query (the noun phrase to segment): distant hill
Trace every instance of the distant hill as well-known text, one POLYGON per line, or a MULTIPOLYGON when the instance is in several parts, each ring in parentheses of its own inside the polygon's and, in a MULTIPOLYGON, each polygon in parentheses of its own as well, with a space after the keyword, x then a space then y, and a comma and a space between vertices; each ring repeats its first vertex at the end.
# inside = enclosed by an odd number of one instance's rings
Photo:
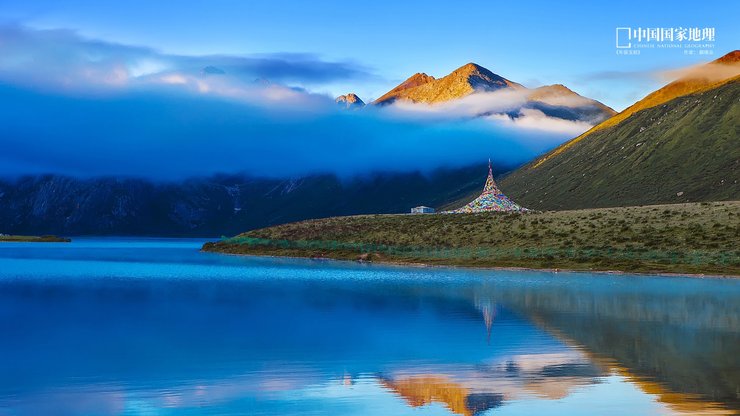
POLYGON ((361 108, 365 106, 364 101, 360 97, 353 93, 347 93, 349 94, 339 96, 335 100, 336 103, 341 106, 347 108, 361 108))
POLYGON ((564 209, 740 199, 740 67, 738 63, 739 52, 735 51, 718 60, 692 70, 685 76, 650 94, 621 113, 596 126, 586 133, 562 145, 541 158, 520 168, 499 181, 502 190, 523 206, 536 209, 564 209))
POLYGON ((386 173, 348 179, 342 179, 332 175, 314 175, 289 179, 273 179, 242 176, 224 176, 191 179, 179 182, 159 183, 143 179, 98 178, 82 179, 53 175, 26 177, 15 180, 0 180, 0 234, 116 235, 207 236, 232 235, 246 230, 312 218, 369 213, 407 213, 412 206, 425 205, 436 207, 480 189, 483 179, 482 165, 467 168, 441 169, 426 175, 419 173, 386 173))
POLYGON ((539 110, 548 115, 572 121, 579 120, 591 122, 598 122, 608 119, 617 113, 614 110, 600 102, 580 95, 561 84, 554 84, 532 89, 527 95, 527 103, 523 108, 531 108, 539 110))
MULTIPOLYGON (((414 103, 437 104, 462 99, 473 94, 505 90, 520 92, 523 106, 507 113, 512 117, 517 117, 520 110, 524 108, 540 110, 546 115, 559 118, 597 123, 610 117, 617 112, 598 101, 581 96, 561 84, 545 86, 534 89, 529 89, 518 83, 502 77, 475 63, 467 63, 444 77, 438 79, 423 73, 415 74, 376 100, 372 104, 382 106, 402 101, 414 103)), ((482 113, 477 116, 485 116, 489 113, 482 113)))

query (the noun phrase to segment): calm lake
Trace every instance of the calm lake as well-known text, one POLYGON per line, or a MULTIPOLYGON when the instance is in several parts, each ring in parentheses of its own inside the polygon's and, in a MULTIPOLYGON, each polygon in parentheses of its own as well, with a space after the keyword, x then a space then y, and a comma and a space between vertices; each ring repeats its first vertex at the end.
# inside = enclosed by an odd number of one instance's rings
POLYGON ((1 243, 0 252, 0 415, 202 415, 207 414, 284 415, 587 415, 732 414, 740 410, 740 280, 382 266, 312 260, 237 257, 198 252, 203 241, 170 239, 78 239, 69 244, 1 243))

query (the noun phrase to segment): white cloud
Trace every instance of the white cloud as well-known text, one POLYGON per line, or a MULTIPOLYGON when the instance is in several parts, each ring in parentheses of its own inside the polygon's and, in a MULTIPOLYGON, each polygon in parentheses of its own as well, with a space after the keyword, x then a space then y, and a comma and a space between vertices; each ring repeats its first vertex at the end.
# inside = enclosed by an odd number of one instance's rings
POLYGON ((523 108, 515 117, 503 114, 495 114, 487 117, 488 119, 502 124, 524 129, 541 131, 551 133, 561 134, 572 137, 577 136, 591 128, 594 125, 584 121, 573 121, 546 116, 541 110, 523 108))
POLYGON ((250 82, 260 78, 283 84, 299 83, 307 85, 321 85, 339 80, 355 80, 372 79, 376 77, 369 69, 354 63, 325 61, 314 55, 304 54, 268 54, 237 56, 228 55, 190 56, 166 54, 144 47, 126 45, 84 38, 69 30, 37 30, 15 25, 0 26, 0 81, 29 86, 67 90, 88 90, 103 87, 117 86, 122 87, 135 85, 141 79, 169 82, 175 79, 166 75, 196 76, 207 77, 203 70, 209 67, 241 82, 250 82))
POLYGON ((407 101, 397 101, 388 106, 391 111, 400 116, 445 118, 446 119, 466 117, 474 117, 494 113, 504 113, 521 108, 526 103, 528 91, 524 90, 500 90, 492 92, 483 92, 472 94, 457 100, 431 104, 421 103, 414 103, 407 101))
MULTIPOLYGON (((540 110, 533 108, 527 108, 528 102, 527 98, 532 90, 499 90, 497 91, 476 93, 457 100, 434 104, 416 103, 405 101, 398 101, 387 107, 396 117, 424 120, 431 120, 435 119, 446 120, 465 118, 473 118, 483 116, 485 120, 510 128, 519 128, 566 135, 573 137, 579 135, 593 126, 595 122, 585 121, 574 121, 548 116, 540 110)), ((552 96, 540 101, 552 105, 576 109, 591 106, 592 102, 584 97, 574 96, 552 96)))
POLYGON ((431 170, 441 166, 462 166, 492 156, 498 165, 515 166, 570 138, 575 127, 567 123, 557 123, 540 113, 520 111, 527 98, 521 90, 478 94, 438 105, 398 104, 382 108, 370 106, 361 111, 341 111, 329 96, 289 85, 293 82, 302 85, 329 83, 341 79, 362 79, 373 75, 346 63, 321 61, 310 55, 209 56, 197 57, 165 55, 147 48, 115 44, 81 38, 73 32, 61 30, 44 31, 0 26, 0 90, 6 100, 0 107, 0 122, 5 128, 1 138, 0 174, 51 172, 86 175, 131 175, 169 178, 245 171, 256 175, 279 176, 317 172, 353 174, 375 170, 431 170), (255 78, 267 78, 270 82, 255 82, 255 78), (503 118, 495 114, 509 114, 514 118, 503 118))

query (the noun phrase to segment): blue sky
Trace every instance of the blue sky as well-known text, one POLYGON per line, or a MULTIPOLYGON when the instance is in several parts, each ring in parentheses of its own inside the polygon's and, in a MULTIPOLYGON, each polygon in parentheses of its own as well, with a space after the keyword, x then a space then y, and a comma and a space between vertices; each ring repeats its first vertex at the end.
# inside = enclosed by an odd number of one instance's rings
POLYGON ((149 46, 165 53, 184 55, 302 53, 316 54, 323 59, 353 63, 368 69, 377 77, 359 82, 341 79, 317 89, 333 95, 352 90, 365 99, 376 97, 416 71, 440 76, 469 61, 476 62, 507 78, 529 85, 563 83, 580 93, 600 100, 620 110, 664 82, 649 76, 654 71, 686 66, 713 58, 704 56, 687 56, 676 50, 651 50, 637 56, 616 56, 613 31, 619 26, 667 27, 694 26, 716 28, 715 58, 738 47, 740 28, 736 21, 740 6, 730 1, 622 1, 609 3, 534 1, 509 3, 490 1, 437 2, 433 1, 387 1, 355 2, 318 0, 314 1, 212 0, 207 2, 157 1, 42 0, 16 1, 0 0, 0 19, 36 28, 71 28, 86 37, 131 45, 149 46))

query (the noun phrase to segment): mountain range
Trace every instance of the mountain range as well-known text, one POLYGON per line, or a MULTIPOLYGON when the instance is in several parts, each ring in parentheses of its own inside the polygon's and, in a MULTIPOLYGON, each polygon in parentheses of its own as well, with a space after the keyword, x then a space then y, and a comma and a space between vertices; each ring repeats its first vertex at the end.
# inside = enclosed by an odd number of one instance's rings
POLYGON ((162 182, 132 178, 78 178, 55 175, 32 176, 13 179, 0 179, 0 233, 13 234, 104 235, 214 236, 231 235, 246 230, 312 218, 357 214, 408 212, 411 207, 421 204, 436 206, 458 199, 480 188, 480 181, 485 172, 482 165, 464 168, 441 169, 428 173, 380 173, 363 177, 343 178, 328 174, 289 178, 257 178, 240 175, 197 178, 182 181, 162 182))
MULTIPOLYGON (((600 102, 580 95, 561 84, 550 85, 532 89, 498 75, 475 63, 468 63, 439 79, 424 73, 416 73, 374 101, 372 105, 383 107, 391 104, 406 103, 436 105, 466 98, 471 96, 500 91, 518 93, 522 104, 503 112, 513 118, 520 117, 521 110, 526 109, 539 110, 548 116, 573 121, 585 121, 591 123, 598 123, 616 114, 614 110, 600 102)), ((362 102, 356 94, 351 93, 337 97, 336 101, 349 107, 362 102)), ((492 104, 503 99, 493 96, 489 96, 492 104)), ((493 113, 484 111, 475 116, 487 116, 493 113)))
POLYGON ((521 168, 499 181, 501 188, 517 202, 534 209, 564 209, 740 199, 740 51, 736 50, 712 62, 689 70, 680 78, 653 92, 623 111, 521 168))

